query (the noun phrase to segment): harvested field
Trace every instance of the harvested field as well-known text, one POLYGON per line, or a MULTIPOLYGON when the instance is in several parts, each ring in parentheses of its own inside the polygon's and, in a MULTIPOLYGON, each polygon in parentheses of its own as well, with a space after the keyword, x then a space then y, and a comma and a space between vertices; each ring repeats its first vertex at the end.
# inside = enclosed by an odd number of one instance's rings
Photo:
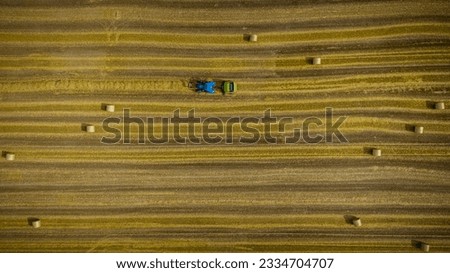
POLYGON ((372 1, 340 0, 336 1, 202 0, 126 1, 64 0, 19 1, 6 0, 0 3, 0 146, 2 153, 0 168, 0 252, 422 252, 410 242, 425 242, 432 246, 429 252, 450 252, 450 76, 450 6, 448 1, 372 1), (167 132, 159 118, 171 118, 176 112, 184 119, 193 108, 198 119, 214 118, 223 123, 223 131, 212 135, 222 141, 209 144, 205 139, 211 138, 202 126, 180 126, 180 137, 191 137, 191 142, 180 144, 171 124, 167 132), (240 88, 234 95, 195 93, 189 82, 207 78, 219 81, 234 80, 240 88), (268 110, 279 122, 266 127, 260 123, 249 126, 259 132, 258 137, 241 127, 244 118, 262 118, 268 110), (333 124, 340 117, 346 117, 339 129, 347 143, 325 131, 327 117, 333 124), (321 140, 306 144, 304 121, 313 116, 324 122, 310 126, 309 136, 324 136, 321 140), (100 140, 113 137, 112 131, 130 129, 116 144, 104 144, 100 140), (146 120, 157 116, 154 126, 136 124, 136 118, 146 120), (348 219, 355 214, 363 224, 357 228, 348 219), (120 122, 103 127, 105 118, 118 118, 120 122), (168 137, 165 144, 152 143, 152 138, 168 137), (33 228, 29 219, 38 219, 40 228, 33 228), (374 148, 382 150, 381 156, 371 156, 374 148), (251 34, 257 35, 257 42, 245 40, 251 34), (320 57, 321 65, 312 65, 314 57, 320 57), (434 109, 437 102, 445 103, 444 109, 434 109), (423 126, 423 133, 414 133, 417 125, 423 126), (114 105, 113 112, 106 111, 106 105, 114 105), (7 154, 14 154, 14 160, 6 160, 7 154), (95 132, 86 132, 91 124, 95 132), (128 112, 133 120, 123 118, 128 112), (326 113, 332 107, 332 118, 326 113))

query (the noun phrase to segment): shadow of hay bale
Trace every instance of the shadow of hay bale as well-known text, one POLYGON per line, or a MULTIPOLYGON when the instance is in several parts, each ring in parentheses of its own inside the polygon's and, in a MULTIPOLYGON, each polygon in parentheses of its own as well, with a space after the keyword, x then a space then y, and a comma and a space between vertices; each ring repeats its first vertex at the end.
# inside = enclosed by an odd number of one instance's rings
POLYGON ((405 124, 405 130, 409 132, 415 132, 415 125, 409 124, 405 124))
POLYGON ((30 226, 34 226, 33 223, 40 222, 40 219, 36 217, 28 217, 27 220, 28 225, 30 226))
POLYGON ((247 34, 243 34, 243 40, 247 42, 257 42, 258 36, 255 34, 245 33, 247 34))

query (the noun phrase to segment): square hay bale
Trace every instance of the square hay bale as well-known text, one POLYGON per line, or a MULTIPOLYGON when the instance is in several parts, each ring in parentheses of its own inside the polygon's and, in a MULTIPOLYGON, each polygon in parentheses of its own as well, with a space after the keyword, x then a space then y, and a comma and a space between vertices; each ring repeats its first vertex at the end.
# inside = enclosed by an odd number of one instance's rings
POLYGON ((90 133, 94 133, 95 131, 95 126, 93 125, 87 125, 86 128, 86 132, 90 133))
POLYGON ((429 252, 430 248, 430 245, 426 243, 422 242, 420 244, 420 249, 425 252, 429 252))
POLYGON ((321 58, 319 57, 314 57, 312 60, 312 64, 315 65, 320 65, 321 63, 321 58))
POLYGON ((252 42, 257 42, 258 37, 257 36, 256 34, 250 34, 249 37, 249 41, 252 42))
POLYGON ((375 148, 376 149, 372 149, 372 155, 375 156, 381 156, 381 149, 375 148))
POLYGON ((15 160, 15 154, 13 153, 6 153, 5 155, 5 159, 9 161, 11 161, 15 160))
POLYGON ((105 106, 105 110, 108 112, 115 112, 115 105, 109 104, 105 106))
POLYGON ((414 129, 415 133, 419 134, 423 134, 424 130, 424 127, 422 126, 415 126, 414 129))
POLYGON ((354 226, 359 227, 362 225, 361 220, 360 218, 354 218, 352 222, 354 226))
POLYGON ((440 110, 444 110, 445 108, 445 103, 443 102, 436 102, 435 105, 435 109, 440 110))
POLYGON ((33 228, 37 228, 41 227, 41 220, 39 219, 33 219, 31 222, 31 224, 33 228))

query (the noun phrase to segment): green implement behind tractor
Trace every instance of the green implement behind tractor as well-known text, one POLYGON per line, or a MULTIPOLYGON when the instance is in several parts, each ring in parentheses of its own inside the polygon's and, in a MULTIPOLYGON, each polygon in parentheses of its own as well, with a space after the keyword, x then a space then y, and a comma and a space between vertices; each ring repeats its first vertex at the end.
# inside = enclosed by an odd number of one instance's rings
POLYGON ((233 81, 224 81, 222 85, 222 89, 224 94, 231 93, 229 94, 233 94, 237 89, 237 86, 235 82, 233 81))

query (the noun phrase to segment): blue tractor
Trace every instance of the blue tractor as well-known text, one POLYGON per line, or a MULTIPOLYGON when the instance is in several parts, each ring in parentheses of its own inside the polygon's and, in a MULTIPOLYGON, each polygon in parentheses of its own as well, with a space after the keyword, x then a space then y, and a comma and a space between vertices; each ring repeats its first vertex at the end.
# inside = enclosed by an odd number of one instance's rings
POLYGON ((196 91, 199 92, 204 92, 212 94, 215 93, 214 86, 215 88, 216 82, 212 81, 198 81, 196 84, 196 91))

